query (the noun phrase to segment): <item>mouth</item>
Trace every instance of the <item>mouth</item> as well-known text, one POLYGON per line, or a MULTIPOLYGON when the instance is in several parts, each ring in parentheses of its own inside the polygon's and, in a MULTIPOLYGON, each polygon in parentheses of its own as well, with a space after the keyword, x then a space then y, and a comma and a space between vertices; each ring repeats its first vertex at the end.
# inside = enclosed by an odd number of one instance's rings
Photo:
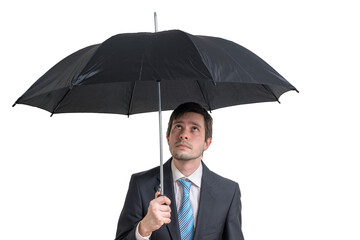
POLYGON ((175 147, 180 148, 186 148, 191 149, 192 148, 191 145, 186 142, 182 141, 181 141, 177 143, 176 142, 175 147))

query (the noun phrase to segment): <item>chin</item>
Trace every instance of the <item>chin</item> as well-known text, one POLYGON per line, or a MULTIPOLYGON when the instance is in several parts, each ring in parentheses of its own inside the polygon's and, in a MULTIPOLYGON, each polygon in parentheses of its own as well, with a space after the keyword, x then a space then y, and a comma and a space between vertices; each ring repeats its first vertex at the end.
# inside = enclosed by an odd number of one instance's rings
POLYGON ((200 156, 191 156, 184 154, 175 154, 177 153, 173 154, 173 158, 179 161, 189 161, 197 159, 200 156))
POLYGON ((177 160, 180 161, 185 162, 193 160, 193 158, 189 159, 191 158, 183 158, 173 157, 177 160))

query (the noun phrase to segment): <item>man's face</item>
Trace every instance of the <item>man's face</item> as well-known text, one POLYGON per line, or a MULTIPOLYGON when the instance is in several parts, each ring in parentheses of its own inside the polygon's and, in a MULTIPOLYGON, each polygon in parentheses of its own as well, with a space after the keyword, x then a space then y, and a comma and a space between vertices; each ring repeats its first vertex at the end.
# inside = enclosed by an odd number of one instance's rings
POLYGON ((169 136, 167 136, 167 139, 170 151, 174 159, 181 161, 185 161, 194 160, 198 159, 201 160, 203 152, 208 149, 211 143, 212 138, 205 139, 205 127, 204 118, 201 114, 190 112, 188 112, 173 121, 171 130, 169 136))

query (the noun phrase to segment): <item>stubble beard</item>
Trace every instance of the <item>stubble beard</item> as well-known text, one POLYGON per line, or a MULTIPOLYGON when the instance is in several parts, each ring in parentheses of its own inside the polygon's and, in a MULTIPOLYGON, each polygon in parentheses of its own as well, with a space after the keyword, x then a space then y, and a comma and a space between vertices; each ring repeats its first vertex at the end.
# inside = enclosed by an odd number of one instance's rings
POLYGON ((177 153, 175 150, 172 155, 174 159, 178 160, 179 161, 189 161, 194 160, 200 158, 203 154, 203 150, 202 152, 198 154, 184 153, 177 153))

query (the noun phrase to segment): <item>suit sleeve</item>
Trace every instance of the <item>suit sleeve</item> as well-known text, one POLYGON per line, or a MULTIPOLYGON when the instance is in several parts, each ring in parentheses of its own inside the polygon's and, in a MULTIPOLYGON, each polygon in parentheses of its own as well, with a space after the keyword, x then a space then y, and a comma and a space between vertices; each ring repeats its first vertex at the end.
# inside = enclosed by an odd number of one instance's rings
POLYGON ((115 240, 136 240, 135 232, 138 222, 142 220, 143 216, 143 208, 140 195, 139 190, 134 174, 131 178, 127 194, 123 208, 119 218, 115 240))
POLYGON ((241 229, 242 227, 241 208, 240 191, 239 186, 240 185, 236 184, 235 190, 231 204, 229 210, 226 220, 223 235, 223 240, 244 240, 243 234, 241 229))

